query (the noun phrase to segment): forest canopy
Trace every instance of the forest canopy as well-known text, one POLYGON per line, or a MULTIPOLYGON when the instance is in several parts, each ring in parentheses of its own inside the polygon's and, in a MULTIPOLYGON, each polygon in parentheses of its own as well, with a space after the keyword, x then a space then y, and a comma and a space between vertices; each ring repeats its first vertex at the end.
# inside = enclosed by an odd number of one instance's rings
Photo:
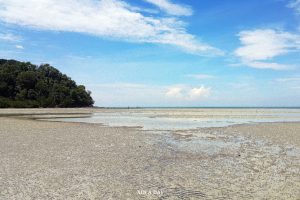
POLYGON ((86 90, 86 88, 82 85, 78 85, 69 77, 48 64, 43 64, 39 66, 26 62, 21 62, 14 60, 10 60, 0 59, 0 108, 21 108, 52 107, 88 107, 93 106, 94 102, 91 96, 91 92, 86 90))

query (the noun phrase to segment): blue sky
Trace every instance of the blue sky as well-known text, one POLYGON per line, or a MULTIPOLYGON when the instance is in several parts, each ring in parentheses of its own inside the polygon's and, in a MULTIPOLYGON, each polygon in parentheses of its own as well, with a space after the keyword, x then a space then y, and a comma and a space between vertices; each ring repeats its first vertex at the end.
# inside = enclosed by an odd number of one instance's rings
POLYGON ((87 89, 91 90, 97 106, 300 106, 300 0, 253 0, 249 1, 233 0, 131 0, 26 0, 0 0, 0 57, 32 62, 36 64, 49 63, 74 79, 77 83, 86 85, 87 89))

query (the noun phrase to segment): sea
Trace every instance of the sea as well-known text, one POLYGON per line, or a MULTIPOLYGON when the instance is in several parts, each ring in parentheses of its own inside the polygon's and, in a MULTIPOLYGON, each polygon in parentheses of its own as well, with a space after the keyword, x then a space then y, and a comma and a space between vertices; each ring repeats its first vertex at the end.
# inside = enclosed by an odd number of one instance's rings
POLYGON ((55 118, 49 119, 52 121, 76 122, 91 123, 98 123, 106 126, 121 127, 138 127, 144 130, 181 130, 194 129, 206 127, 222 127, 240 124, 247 124, 277 122, 300 122, 300 108, 112 108, 108 109, 95 109, 94 113, 80 117, 55 118))

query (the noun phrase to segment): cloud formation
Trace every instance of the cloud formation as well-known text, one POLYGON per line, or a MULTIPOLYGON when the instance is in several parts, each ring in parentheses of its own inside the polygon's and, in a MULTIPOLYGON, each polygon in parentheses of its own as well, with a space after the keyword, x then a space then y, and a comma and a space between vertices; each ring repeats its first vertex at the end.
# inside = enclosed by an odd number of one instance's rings
POLYGON ((125 83, 107 83, 105 84, 88 84, 86 85, 89 90, 93 91, 92 95, 95 100, 99 106, 162 106, 173 106, 177 105, 193 106, 197 105, 200 101, 202 102, 207 99, 210 95, 211 89, 203 86, 199 87, 194 87, 187 85, 155 85, 147 84, 125 83))
POLYGON ((202 86, 198 88, 192 88, 189 92, 189 96, 191 99, 195 99, 204 97, 208 97, 210 95, 211 91, 211 89, 209 88, 207 88, 203 86, 202 86))
POLYGON ((184 95, 182 94, 183 88, 179 87, 174 87, 170 88, 166 93, 166 96, 169 97, 174 97, 178 98, 179 96, 180 98, 184 95))
POLYGON ((200 99, 204 97, 208 97, 211 93, 211 89, 203 86, 190 88, 191 87, 183 86, 173 86, 175 87, 171 87, 167 90, 166 95, 168 97, 173 98, 184 101, 191 101, 200 99))
POLYGON ((10 42, 18 42, 22 40, 23 39, 19 36, 9 33, 0 33, 0 40, 2 40, 10 42))
MULTIPOLYGON (((83 33, 100 37, 109 38, 133 42, 152 43, 170 45, 178 47, 190 53, 197 54, 221 54, 221 51, 207 44, 202 43, 193 35, 187 32, 183 22, 177 18, 154 16, 149 17, 144 15, 136 8, 121 0, 55 0, 8 0, 0 0, 0 21, 21 26, 42 30, 59 31, 83 33)), ((159 5, 174 6, 168 9, 164 6, 167 11, 184 14, 184 12, 176 9, 181 7, 166 1, 151 1, 159 5)))
POLYGON ((244 63, 242 63, 250 67, 258 69, 265 69, 282 70, 291 70, 295 68, 294 66, 285 64, 282 64, 274 62, 267 62, 251 61, 244 61, 244 63))
POLYGON ((25 48, 21 45, 16 45, 14 46, 18 49, 23 49, 25 48))
POLYGON ((175 4, 173 3, 169 0, 145 0, 145 1, 153 4, 160 8, 161 10, 166 12, 167 13, 171 15, 182 16, 189 16, 193 14, 193 12, 191 8, 187 6, 183 5, 175 4))
POLYGON ((282 78, 276 79, 276 81, 281 82, 300 82, 300 76, 294 76, 292 77, 282 78))
POLYGON ((242 46, 235 50, 235 55, 241 59, 242 63, 250 67, 262 69, 268 69, 281 70, 288 69, 292 68, 292 66, 271 62, 269 61, 275 57, 287 54, 296 51, 300 51, 300 35, 282 31, 270 29, 257 29, 255 30, 251 30, 243 31, 238 34, 242 46))
POLYGON ((294 0, 290 1, 290 3, 288 5, 288 7, 294 9, 298 15, 299 13, 300 15, 300 0, 294 0))
POLYGON ((206 79, 210 79, 217 78, 215 76, 207 74, 189 74, 185 76, 189 77, 201 80, 206 79))

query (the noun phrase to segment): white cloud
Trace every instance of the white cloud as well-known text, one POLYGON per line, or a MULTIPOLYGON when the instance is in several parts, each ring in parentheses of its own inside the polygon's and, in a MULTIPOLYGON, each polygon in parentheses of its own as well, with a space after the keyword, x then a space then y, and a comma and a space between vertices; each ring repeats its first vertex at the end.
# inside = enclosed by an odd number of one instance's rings
POLYGON ((75 32, 93 35, 100 37, 118 39, 124 41, 162 44, 171 45, 178 47, 190 53, 199 54, 221 54, 221 51, 209 45, 203 43, 196 39, 194 35, 187 33, 183 22, 176 18, 168 18, 156 16, 152 17, 144 16, 137 8, 133 7, 121 0, 30 0, 0 0, 0 21, 7 23, 43 30, 75 32))
POLYGON ((258 69, 265 69, 282 70, 290 70, 295 68, 295 67, 291 65, 281 64, 273 62, 262 62, 256 61, 253 61, 249 62, 244 62, 244 64, 248 65, 250 67, 258 69))
POLYGON ((179 87, 172 87, 174 88, 170 88, 166 93, 166 96, 169 97, 179 97, 181 98, 183 96, 182 91, 183 89, 179 87))
POLYGON ((246 60, 263 60, 270 59, 276 56, 286 54, 294 50, 300 50, 300 35, 293 34, 286 32, 278 31, 270 29, 258 29, 251 31, 243 31, 239 33, 240 40, 243 46, 239 48, 235 51, 236 55, 246 60))
POLYGON ((169 0, 144 0, 155 5, 161 9, 162 10, 171 15, 184 16, 189 16, 193 14, 193 12, 191 8, 187 6, 176 4, 173 3, 169 0))
POLYGON ((298 13, 296 14, 300 14, 300 0, 294 0, 290 1, 290 3, 288 5, 289 9, 290 8, 296 9, 294 10, 298 13))
POLYGON ((147 84, 125 83, 105 83, 103 84, 85 84, 88 90, 92 90, 92 96, 95 101, 97 106, 194 106, 201 102, 208 101, 211 91, 211 89, 203 86, 199 87, 195 87, 188 85, 157 85, 147 84))
POLYGON ((168 89, 166 93, 166 96, 170 98, 174 98, 183 101, 189 101, 198 100, 204 97, 208 97, 210 95, 211 91, 211 89, 203 86, 198 87, 180 86, 173 86, 168 89))
POLYGON ((0 33, 0 40, 2 40, 10 42, 17 42, 22 40, 23 39, 19 36, 9 33, 0 33))
POLYGON ((281 82, 300 82, 300 76, 294 76, 292 77, 282 78, 276 79, 276 81, 281 82))
POLYGON ((229 64, 229 66, 234 67, 240 67, 246 65, 246 66, 258 69, 264 69, 281 70, 291 70, 296 68, 296 66, 292 65, 276 63, 277 62, 268 62, 256 61, 252 61, 242 60, 242 62, 238 63, 233 63, 229 64))
POLYGON ((255 30, 242 31, 238 35, 241 42, 242 46, 235 51, 235 55, 241 59, 242 63, 250 67, 262 69, 268 69, 281 70, 293 68, 292 66, 277 63, 268 61, 276 57, 300 50, 300 35, 290 33, 271 29, 257 29, 255 30))
POLYGON ((189 95, 191 99, 199 98, 204 97, 206 97, 210 95, 211 90, 210 88, 206 88, 203 86, 202 86, 198 88, 193 88, 189 91, 189 95))
POLYGON ((16 45, 15 47, 18 49, 23 49, 25 48, 21 45, 16 45))
POLYGON ((189 74, 185 76, 189 77, 201 80, 204 79, 210 79, 217 78, 215 76, 206 74, 189 74))

